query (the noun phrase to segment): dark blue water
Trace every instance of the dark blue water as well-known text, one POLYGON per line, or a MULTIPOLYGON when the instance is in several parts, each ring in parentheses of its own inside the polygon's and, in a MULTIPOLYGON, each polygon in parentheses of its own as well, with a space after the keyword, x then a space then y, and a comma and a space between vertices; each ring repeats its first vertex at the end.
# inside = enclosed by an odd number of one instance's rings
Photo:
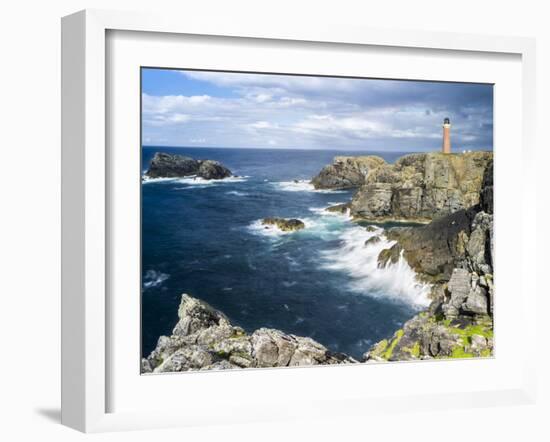
MULTIPOLYGON (((357 155, 362 153, 301 150, 160 148, 143 147, 143 171, 156 151, 178 153, 200 159, 219 160, 241 178, 210 182, 190 179, 153 181, 142 184, 142 351, 145 356, 153 349, 159 336, 169 334, 177 321, 177 309, 182 292, 204 300, 225 313, 233 323, 250 332, 263 326, 313 338, 331 349, 360 357, 372 343, 391 334, 413 315, 417 306, 405 296, 410 284, 408 272, 397 269, 391 274, 375 274, 371 256, 361 254, 366 230, 343 216, 325 215, 323 207, 351 200, 352 191, 316 192, 304 181, 295 184, 294 180, 308 180, 337 155, 357 155), (294 217, 305 220, 307 228, 299 232, 283 235, 259 226, 258 220, 267 216, 294 217)), ((391 163, 404 153, 379 154, 391 163)))

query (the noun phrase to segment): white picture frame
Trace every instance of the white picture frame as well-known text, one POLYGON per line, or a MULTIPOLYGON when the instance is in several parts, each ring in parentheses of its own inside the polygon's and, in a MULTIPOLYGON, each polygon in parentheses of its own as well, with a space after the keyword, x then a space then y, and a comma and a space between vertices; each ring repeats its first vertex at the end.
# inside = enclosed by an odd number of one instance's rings
MULTIPOLYGON (((105 123, 109 117, 106 72, 108 51, 106 41, 107 32, 141 32, 167 36, 181 35, 216 36, 224 38, 265 39, 273 41, 318 43, 385 48, 419 49, 484 54, 509 54, 521 57, 521 154, 522 174, 529 177, 536 161, 534 120, 535 98, 535 44, 533 39, 408 31, 396 32, 381 30, 311 24, 298 28, 259 25, 242 22, 210 22, 194 17, 173 17, 95 10, 86 10, 63 18, 62 25, 62 351, 62 424, 86 432, 210 424, 210 418, 199 406, 194 414, 176 409, 171 411, 147 409, 120 412, 109 410, 108 397, 112 387, 108 373, 112 357, 108 337, 112 320, 108 296, 109 278, 109 243, 113 231, 108 228, 110 213, 108 136, 105 123)), ((527 358, 521 364, 521 376, 500 388, 480 389, 458 393, 392 394, 378 397, 376 401, 366 396, 332 397, 327 400, 316 399, 283 408, 274 403, 272 407, 255 407, 245 398, 235 406, 249 413, 238 413, 230 409, 216 413, 217 423, 246 422, 303 417, 320 417, 338 414, 362 415, 381 410, 392 412, 411 408, 428 409, 532 403, 535 396, 535 360, 527 358)), ((522 272, 526 275, 527 256, 535 256, 534 232, 523 223, 520 232, 522 272)), ((521 277, 520 308, 536 304, 536 290, 534 278, 521 277)), ((522 220, 535 219, 535 191, 521 188, 520 193, 523 203, 522 220)), ((535 321, 520 320, 527 352, 535 346, 535 321)), ((256 382, 265 382, 270 376, 276 385, 275 370, 250 371, 256 382)), ((306 369, 286 370, 285 378, 300 377, 306 369)), ((393 370, 394 364, 368 367, 379 372, 393 370)), ((227 373, 216 373, 216 383, 222 382, 227 373)), ((177 376, 167 376, 164 384, 176 382, 177 376)), ((330 367, 331 371, 347 369, 330 367)))

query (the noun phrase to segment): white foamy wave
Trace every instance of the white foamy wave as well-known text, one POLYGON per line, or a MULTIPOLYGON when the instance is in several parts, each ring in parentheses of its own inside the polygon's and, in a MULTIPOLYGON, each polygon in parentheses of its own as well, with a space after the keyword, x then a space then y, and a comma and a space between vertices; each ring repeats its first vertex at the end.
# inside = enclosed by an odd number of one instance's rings
POLYGON ((284 191, 299 192, 306 192, 329 193, 341 193, 345 192, 340 190, 322 189, 315 189, 313 185, 307 180, 296 180, 292 181, 288 181, 269 183, 275 186, 279 189, 284 191))
POLYGON ((175 177, 171 178, 149 178, 144 176, 142 180, 142 184, 160 183, 165 182, 170 182, 182 184, 189 186, 193 186, 202 187, 218 185, 218 184, 235 183, 247 181, 248 176, 234 176, 221 179, 215 179, 207 180, 201 177, 193 176, 184 177, 178 178, 175 177))
POLYGON ((156 287, 160 285, 169 278, 169 275, 155 270, 148 270, 145 275, 143 279, 143 288, 146 289, 156 287))
POLYGON ((248 194, 249 193, 238 191, 230 191, 226 192, 227 195, 242 196, 247 196, 248 194))
POLYGON ((377 297, 386 297, 399 301, 406 302, 417 308, 427 307, 430 301, 428 297, 431 286, 418 281, 415 274, 402 255, 396 264, 389 264, 384 268, 378 268, 378 256, 381 251, 392 246, 395 242, 389 241, 381 234, 382 228, 370 233, 358 225, 345 230, 341 236, 342 244, 340 249, 322 252, 323 268, 347 273, 351 279, 349 286, 351 291, 377 297), (378 235, 382 238, 379 242, 366 246, 364 241, 378 235))
POLYGON ((336 211, 331 211, 327 210, 328 208, 339 204, 337 203, 333 203, 335 204, 330 204, 329 206, 323 207, 312 207, 308 209, 310 211, 318 215, 323 216, 342 217, 340 218, 350 219, 350 209, 348 208, 345 213, 343 213, 336 211))

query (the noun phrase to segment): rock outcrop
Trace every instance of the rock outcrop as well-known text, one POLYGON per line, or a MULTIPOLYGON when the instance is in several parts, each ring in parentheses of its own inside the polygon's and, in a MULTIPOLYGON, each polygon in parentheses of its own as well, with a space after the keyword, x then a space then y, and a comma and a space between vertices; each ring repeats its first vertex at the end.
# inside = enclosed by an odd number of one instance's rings
POLYGON ((364 184, 366 176, 370 170, 385 164, 385 162, 381 157, 375 156, 360 156, 354 157, 338 156, 333 159, 333 164, 325 166, 318 175, 313 178, 311 182, 315 189, 349 189, 356 188, 364 184))
POLYGON ((399 159, 393 164, 381 164, 369 170, 364 183, 353 197, 351 204, 351 216, 369 220, 387 221, 394 220, 428 221, 477 205, 480 201, 480 191, 489 165, 492 161, 492 152, 473 152, 461 154, 444 154, 435 152, 408 155, 399 159))
POLYGON ((396 241, 392 247, 381 252, 378 263, 385 265, 401 253, 421 278, 433 283, 431 295, 432 302, 428 310, 417 315, 410 320, 390 338, 377 343, 364 356, 365 361, 385 361, 457 357, 487 357, 493 355, 493 300, 494 296, 493 265, 492 162, 488 163, 482 182, 478 203, 466 210, 462 209, 450 215, 438 219, 425 226, 414 228, 407 227, 390 229, 386 234, 388 238, 396 241))
POLYGON ((355 359, 343 354, 333 353, 323 346, 310 338, 297 336, 274 329, 261 328, 248 335, 241 327, 233 326, 225 315, 204 302, 183 293, 178 312, 179 320, 174 328, 171 336, 160 336, 156 347, 147 358, 142 359, 142 373, 179 372, 193 370, 236 369, 252 367, 272 367, 305 366, 325 364, 335 364, 358 363, 355 359))
POLYGON ((304 222, 298 219, 293 218, 289 219, 273 217, 269 217, 262 220, 262 225, 266 226, 274 226, 285 232, 296 231, 305 228, 304 222))
POLYGON ((216 179, 222 179, 232 176, 231 171, 220 163, 212 160, 198 160, 180 155, 157 152, 152 159, 148 170, 145 175, 150 178, 174 178, 192 176, 200 177, 207 180, 216 179))

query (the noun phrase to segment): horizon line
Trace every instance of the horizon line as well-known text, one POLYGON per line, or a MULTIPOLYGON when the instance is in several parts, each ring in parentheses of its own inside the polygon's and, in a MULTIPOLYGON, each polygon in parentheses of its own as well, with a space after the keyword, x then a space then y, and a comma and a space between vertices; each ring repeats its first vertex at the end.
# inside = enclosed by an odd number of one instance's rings
MULTIPOLYGON (((385 149, 387 150, 348 148, 322 148, 314 147, 316 148, 290 147, 245 147, 223 146, 195 146, 173 145, 142 144, 141 148, 163 148, 176 149, 180 148, 185 149, 185 148, 204 149, 230 149, 261 150, 293 150, 316 151, 316 150, 323 151, 349 151, 362 152, 360 151, 369 152, 388 152, 397 153, 410 152, 414 153, 433 152, 441 151, 441 148, 420 150, 401 150, 385 149)), ((460 153, 470 151, 493 151, 493 147, 489 148, 478 148, 458 149, 454 150, 454 153, 460 153)))

